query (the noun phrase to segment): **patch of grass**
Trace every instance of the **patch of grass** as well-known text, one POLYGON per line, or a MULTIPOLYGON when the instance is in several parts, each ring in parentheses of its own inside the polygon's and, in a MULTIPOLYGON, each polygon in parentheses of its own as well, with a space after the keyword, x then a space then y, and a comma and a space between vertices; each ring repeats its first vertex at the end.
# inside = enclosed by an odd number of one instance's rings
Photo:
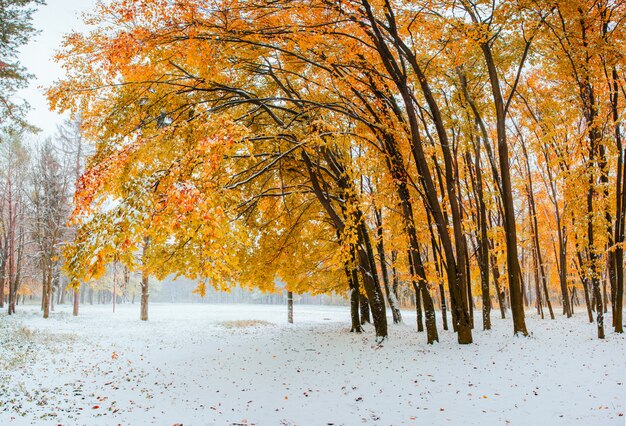
POLYGON ((32 330, 27 327, 22 325, 22 326, 18 327, 18 328, 15 333, 15 337, 18 339, 28 341, 32 341, 35 337, 37 333, 36 331, 32 330))
POLYGON ((244 328, 270 326, 274 324, 264 320, 235 320, 233 321, 223 321, 219 323, 222 326, 229 329, 244 328))
POLYGON ((65 333, 51 333, 44 331, 34 330, 22 325, 15 331, 15 339, 18 341, 30 343, 52 343, 56 342, 60 343, 65 342, 73 342, 76 338, 75 334, 65 333))

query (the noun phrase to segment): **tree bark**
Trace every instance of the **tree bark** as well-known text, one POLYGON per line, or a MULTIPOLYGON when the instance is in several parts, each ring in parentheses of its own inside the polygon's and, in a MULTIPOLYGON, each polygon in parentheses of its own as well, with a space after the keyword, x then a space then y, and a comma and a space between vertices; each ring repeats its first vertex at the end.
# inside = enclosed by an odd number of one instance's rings
POLYGON ((144 242, 142 256, 143 262, 141 284, 140 318, 141 321, 148 321, 148 313, 149 291, 149 274, 146 263, 147 263, 147 251, 149 247, 149 238, 145 237, 144 242))
MULTIPOLYGON (((497 143, 502 195, 504 211, 504 223, 506 246, 507 270, 511 308, 513 320, 513 330, 515 335, 520 334, 528 336, 525 319, 521 279, 521 273, 519 266, 515 212, 512 189, 506 128, 506 116, 508 104, 504 101, 497 69, 494 61, 490 42, 480 43, 486 65, 493 98, 493 102, 496 114, 496 123, 497 143)), ((469 6, 464 5, 473 22, 479 23, 478 19, 469 6)), ((525 62, 528 45, 523 56, 520 66, 525 62)), ((514 95, 514 89, 510 96, 514 95)))
POLYGON ((74 288, 73 291, 73 316, 78 316, 79 310, 80 290, 80 284, 79 286, 74 288))
POLYGON ((619 76, 615 66, 612 70, 612 116, 615 128, 614 132, 618 153, 617 173, 616 184, 616 210, 615 241, 616 247, 614 253, 615 283, 615 288, 611 290, 614 294, 612 301, 613 323, 615 332, 620 333, 624 333, 623 324, 623 305, 624 283, 624 249, 623 247, 626 223, 625 224, 626 208, 626 162, 624 146, 622 142, 618 107, 619 95, 619 76))
POLYGON ((383 226, 382 211, 379 209, 375 209, 374 213, 376 222, 377 232, 377 240, 376 244, 382 276, 388 303, 392 312, 392 317, 394 324, 400 323, 402 322, 402 318, 396 295, 393 288, 390 286, 386 261, 384 245, 383 226))
POLYGON ((360 320, 360 291, 357 272, 355 268, 347 264, 345 267, 346 276, 349 284, 349 295, 351 314, 351 332, 360 333, 363 331, 360 320))
POLYGON ((289 290, 287 293, 287 297, 288 317, 288 323, 293 324, 293 293, 289 290))
POLYGON ((361 325, 362 325, 373 322, 371 320, 369 302, 366 296, 362 294, 361 293, 359 300, 360 313, 361 321, 361 325))

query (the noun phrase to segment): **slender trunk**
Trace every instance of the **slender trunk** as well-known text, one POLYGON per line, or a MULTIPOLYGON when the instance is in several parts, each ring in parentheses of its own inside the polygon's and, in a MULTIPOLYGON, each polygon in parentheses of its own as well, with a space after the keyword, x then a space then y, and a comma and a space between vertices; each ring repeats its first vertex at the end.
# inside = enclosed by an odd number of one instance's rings
POLYGON ((559 227, 560 217, 557 215, 557 229, 559 244, 559 278, 562 297, 564 314, 569 318, 573 316, 572 308, 569 302, 568 294, 567 275, 567 240, 564 225, 559 227))
POLYGON ((537 310, 537 314, 541 316, 542 319, 544 319, 543 306, 541 295, 540 285, 539 270, 539 262, 536 254, 536 250, 533 250, 533 254, 532 258, 533 262, 533 268, 535 288, 536 299, 535 300, 535 306, 537 310))
POLYGON ((624 148, 622 144, 618 105, 619 97, 619 76, 615 66, 612 70, 613 95, 611 104, 612 106, 612 115, 615 128, 614 134, 618 151, 618 157, 616 187, 616 201, 617 205, 616 210, 615 239, 616 248, 614 254, 615 280, 614 296, 612 305, 613 315, 613 324, 615 332, 619 333, 623 333, 623 305, 624 283, 624 250, 623 246, 626 223, 625 224, 626 208, 626 161, 624 148))
MULTIPOLYGON (((541 306, 541 294, 538 281, 540 278, 544 293, 545 300, 549 311, 551 319, 555 319, 554 313, 548 292, 547 280, 539 238, 539 234, 537 214, 530 163, 528 154, 525 143, 522 138, 520 138, 525 161, 528 182, 527 191, 528 201, 531 218, 532 242, 533 240, 536 277, 536 290, 538 303, 538 307, 543 319, 543 310, 541 306)), ((559 243, 561 248, 560 253, 563 257, 560 258, 559 270, 561 285, 563 285, 563 277, 566 272, 566 245, 561 231, 559 231, 559 243)), ((560 218, 557 205, 557 224, 560 228, 560 218)), ((551 173, 548 178, 552 178, 551 173)))
POLYGON ((52 294, 51 274, 49 270, 46 270, 43 277, 44 283, 43 287, 44 287, 44 296, 43 309, 44 307, 43 317, 47 319, 49 317, 51 306, 52 294))
POLYGON ((347 264, 346 263, 345 270, 346 275, 349 285, 349 294, 351 313, 351 332, 361 333, 363 330, 360 323, 359 306, 360 292, 358 280, 358 275, 356 269, 347 264))
MULTIPOLYGON (((584 118, 587 129, 587 136, 589 141, 587 170, 588 176, 587 207, 587 244, 586 251, 588 266, 585 270, 590 282, 592 294, 596 310, 597 327, 598 339, 604 339, 604 320, 602 306, 602 297, 600 287, 600 275, 598 269, 598 262, 599 258, 593 219, 595 213, 594 208, 594 201, 597 189, 596 184, 596 173, 599 172, 600 181, 604 181, 606 177, 604 166, 606 162, 604 155, 604 148, 601 135, 596 120, 598 113, 593 85, 588 74, 589 68, 582 70, 582 74, 578 80, 584 118)), ((593 48, 589 45, 584 14, 579 5, 581 37, 586 66, 589 66, 591 56, 588 51, 593 48)), ((601 192, 605 195, 605 191, 601 192)))
POLYGON ((379 208, 374 210, 377 230, 377 240, 376 244, 382 276, 388 303, 392 312, 392 316, 394 324, 401 323, 402 319, 401 312, 398 304, 397 297, 393 290, 390 286, 386 261, 384 245, 383 226, 382 212, 379 208))
POLYGON ((293 293, 290 291, 288 291, 287 296, 288 317, 288 323, 293 324, 293 293))
POLYGON ((149 290, 149 275, 146 273, 142 273, 141 288, 141 295, 140 318, 141 321, 148 321, 148 312, 149 290))
MULTIPOLYGON (((428 221, 428 225, 431 237, 431 243, 433 254, 433 258, 435 265, 436 273, 438 278, 443 280, 443 268, 441 265, 441 261, 440 248, 436 241, 434 232, 433 232, 431 220, 431 216, 427 214, 428 221)), ((443 282, 440 281, 439 285, 439 289, 441 306, 441 311, 443 327, 444 330, 448 330, 447 311, 447 306, 443 282)))
MULTIPOLYGON (((594 210, 593 204, 594 192, 593 172, 590 170, 589 187, 587 198, 587 211, 589 218, 587 221, 587 237, 588 239, 587 254, 589 261, 589 271, 592 293, 596 315, 597 329, 598 339, 604 339, 604 322, 601 290, 599 273, 597 265, 598 257, 596 253, 594 228, 592 219, 594 210)), ((593 149, 593 141, 598 139, 592 138, 592 151, 593 149)), ((591 133, 596 133, 592 129, 591 133)), ((592 153, 591 159, 594 158, 592 153)))
MULTIPOLYGON (((424 325, 422 315, 422 311, 421 298, 420 291, 418 283, 412 278, 412 284, 415 294, 415 305, 416 313, 417 331, 420 332, 424 331, 424 325)), ((409 262, 410 273, 413 278, 415 276, 415 272, 411 263, 409 262)), ((408 255, 410 259, 411 254, 409 250, 408 255)))
POLYGON ((424 330, 424 326, 422 314, 422 309, 420 292, 417 284, 414 281, 413 286, 415 293, 415 303, 416 313, 417 331, 419 332, 423 332, 424 330))
MULTIPOLYGON (((501 318, 505 319, 506 310, 505 299, 505 295, 503 290, 500 285, 500 272, 497 260, 497 257, 494 251, 495 247, 494 246, 493 240, 490 240, 490 244, 492 252, 490 258, 493 278, 498 300, 499 307, 501 314, 501 318)), ((489 215, 489 221, 490 227, 493 227, 493 221, 490 213, 489 215)))
POLYGON ((603 296, 603 311, 605 314, 608 313, 608 303, 607 284, 607 280, 602 280, 603 284, 602 286, 603 296))
POLYGON ((441 301, 442 320, 443 322, 443 329, 447 331, 448 329, 448 324, 446 310, 446 298, 445 294, 444 285, 443 284, 439 284, 440 297, 441 301))
POLYGON ((80 287, 80 283, 78 287, 74 287, 73 292, 73 316, 78 316, 79 310, 80 287))
POLYGON ((49 289, 48 295, 49 297, 49 304, 50 310, 54 312, 55 302, 55 291, 56 289, 53 284, 52 277, 52 273, 50 270, 48 280, 49 278, 49 285, 48 283, 49 289))
POLYGON ((149 286, 149 274, 147 264, 147 253, 149 246, 150 240, 146 237, 144 240, 142 256, 143 262, 141 284, 141 292, 140 315, 140 321, 147 321, 148 319, 149 286))
POLYGON ((6 262, 7 264, 7 257, 5 253, 6 246, 2 246, 2 251, 0 251, 0 309, 4 309, 5 297, 5 284, 7 281, 6 277, 7 267, 6 262))
POLYGON ((112 309, 113 313, 115 313, 116 303, 117 283, 117 264, 118 263, 114 262, 113 267, 113 281, 112 302, 112 309))
POLYGON ((496 115, 496 126, 498 145, 498 152, 504 212, 504 223, 506 246, 507 269, 511 309, 513 320, 514 335, 520 334, 527 336, 528 332, 526 327, 521 282, 521 272, 519 268, 516 222, 509 162, 509 147, 507 142, 506 125, 506 106, 503 98, 497 71, 489 43, 483 43, 481 46, 488 72, 496 115))
POLYGON ((468 277, 467 288, 467 293, 468 307, 469 313, 470 325, 473 330, 474 326, 474 303, 471 282, 469 279, 470 275, 470 265, 469 258, 467 258, 465 263, 466 267, 466 276, 468 277))

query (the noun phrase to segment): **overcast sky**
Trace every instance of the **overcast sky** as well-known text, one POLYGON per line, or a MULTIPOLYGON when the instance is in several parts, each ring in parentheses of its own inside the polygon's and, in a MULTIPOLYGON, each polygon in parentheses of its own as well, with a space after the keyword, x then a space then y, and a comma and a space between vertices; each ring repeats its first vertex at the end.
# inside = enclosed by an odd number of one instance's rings
POLYGON ((87 27, 82 23, 81 14, 93 8, 97 0, 46 0, 46 5, 40 7, 34 15, 34 27, 41 31, 30 43, 22 48, 20 56, 21 62, 35 77, 28 88, 20 92, 19 96, 29 101, 32 108, 28 116, 29 122, 43 130, 43 135, 52 135, 56 130, 56 126, 62 122, 63 118, 57 114, 49 111, 48 104, 43 92, 45 88, 64 75, 61 68, 53 59, 55 52, 60 46, 63 36, 72 30, 85 31, 87 27))

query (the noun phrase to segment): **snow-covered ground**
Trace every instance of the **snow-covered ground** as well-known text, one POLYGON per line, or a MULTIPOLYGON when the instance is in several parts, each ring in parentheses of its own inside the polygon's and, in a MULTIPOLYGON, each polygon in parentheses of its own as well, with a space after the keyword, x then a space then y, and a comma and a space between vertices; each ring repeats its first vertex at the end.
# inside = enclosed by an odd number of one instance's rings
POLYGON ((474 330, 475 345, 459 346, 451 332, 440 331, 441 343, 428 347, 423 334, 414 332, 415 315, 405 311, 405 326, 390 326, 390 338, 380 347, 375 344, 371 326, 363 336, 349 333, 348 307, 295 306, 295 325, 287 324, 285 306, 177 304, 151 305, 149 323, 138 321, 138 305, 118 305, 115 315, 109 306, 82 306, 81 317, 73 318, 68 307, 59 307, 49 320, 42 320, 36 306, 19 307, 18 315, 10 318, 0 313, 0 424, 109 425, 233 425, 346 425, 369 424, 392 425, 623 425, 626 396, 626 339, 609 331, 605 341, 596 340, 594 325, 587 324, 582 312, 571 319, 541 320, 529 313, 528 323, 532 338, 513 338, 510 320, 494 319, 493 331, 474 330))

